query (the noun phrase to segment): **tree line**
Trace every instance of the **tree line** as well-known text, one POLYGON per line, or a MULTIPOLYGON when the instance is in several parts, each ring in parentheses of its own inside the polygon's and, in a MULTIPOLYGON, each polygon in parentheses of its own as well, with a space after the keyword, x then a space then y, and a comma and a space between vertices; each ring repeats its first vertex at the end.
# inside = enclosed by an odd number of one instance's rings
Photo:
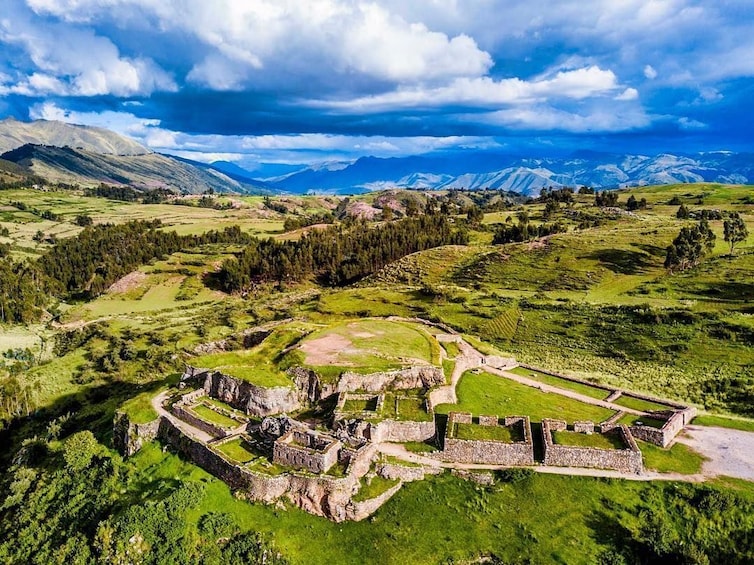
POLYGON ((225 261, 218 276, 224 289, 230 292, 248 290, 254 283, 296 281, 312 278, 323 284, 335 286, 351 283, 408 254, 443 245, 468 243, 468 236, 464 231, 453 228, 445 216, 438 214, 429 214, 375 226, 371 226, 364 220, 353 221, 350 225, 339 225, 309 232, 297 241, 278 241, 273 239, 253 240, 239 256, 225 261))

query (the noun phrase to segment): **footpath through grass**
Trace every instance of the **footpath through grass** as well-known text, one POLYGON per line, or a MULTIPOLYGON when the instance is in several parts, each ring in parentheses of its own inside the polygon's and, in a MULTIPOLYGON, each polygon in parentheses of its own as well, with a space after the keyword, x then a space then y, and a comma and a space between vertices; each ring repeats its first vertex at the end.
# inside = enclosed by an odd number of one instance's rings
POLYGON ((610 410, 584 403, 553 393, 546 393, 532 387, 520 384, 512 380, 486 373, 478 373, 466 372, 462 377, 457 388, 459 404, 442 404, 436 407, 435 411, 440 414, 446 414, 452 411, 463 411, 470 412, 474 415, 485 414, 495 414, 499 416, 528 415, 532 421, 540 421, 544 418, 555 418, 565 420, 569 423, 578 420, 604 421, 614 413, 610 410))

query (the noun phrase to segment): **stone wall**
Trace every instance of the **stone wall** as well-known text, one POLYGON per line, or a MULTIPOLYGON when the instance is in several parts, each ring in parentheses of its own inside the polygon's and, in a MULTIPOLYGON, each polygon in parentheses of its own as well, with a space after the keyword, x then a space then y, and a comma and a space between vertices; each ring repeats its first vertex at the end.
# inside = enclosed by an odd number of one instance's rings
POLYGON ((132 423, 126 413, 119 411, 115 413, 113 425, 113 446, 125 457, 129 457, 141 449, 144 443, 152 441, 157 435, 160 421, 159 418, 147 423, 141 424, 132 423))
POLYGON ((396 442, 425 441, 433 438, 436 433, 436 427, 434 421, 407 421, 383 420, 376 424, 371 424, 369 431, 371 441, 378 442, 396 442))
POLYGON ((544 464, 556 466, 612 469, 624 472, 640 474, 643 470, 642 454, 627 427, 622 424, 606 433, 618 433, 626 446, 626 449, 602 449, 590 447, 559 445, 554 443, 552 433, 554 431, 566 429, 566 422, 557 420, 543 419, 542 426, 544 445, 544 464))
POLYGON ((341 442, 332 437, 309 430, 301 430, 293 428, 274 442, 273 461, 277 463, 299 469, 305 469, 313 473, 326 473, 338 460, 338 456, 342 446, 341 442))
MULTIPOLYGON (((300 475, 294 472, 273 476, 255 472, 227 458, 204 443, 187 436, 166 417, 161 417, 158 436, 194 463, 225 482, 239 495, 250 500, 270 503, 284 496, 293 504, 313 514, 326 517, 337 522, 349 519, 361 519, 366 516, 365 512, 372 512, 380 506, 376 503, 353 507, 351 497, 358 489, 359 473, 353 472, 342 478, 323 476, 300 475)), ((379 497, 382 503, 390 497, 379 497)), ((370 452, 365 452, 361 457, 370 456, 370 452)))
POLYGON ((410 367, 400 370, 367 374, 361 374, 347 371, 342 374, 336 386, 336 392, 355 392, 359 391, 374 392, 379 392, 389 389, 395 390, 416 389, 422 388, 427 389, 445 384, 445 376, 441 367, 427 365, 410 367))
POLYGON ((697 413, 696 408, 692 407, 686 407, 682 410, 674 411, 658 411, 648 413, 648 416, 657 419, 666 419, 665 424, 659 429, 652 426, 643 426, 633 425, 629 428, 634 437, 665 448, 669 445, 680 431, 693 420, 697 413))
POLYGON ((206 372, 204 384, 204 389, 209 396, 216 398, 248 414, 259 417, 296 411, 302 408, 302 400, 300 391, 293 387, 278 387, 266 388, 214 371, 206 372))
POLYGON ((402 483, 400 482, 394 486, 375 498, 357 502, 350 501, 345 508, 345 519, 356 521, 360 521, 371 515, 396 493, 402 488, 402 483))
MULTIPOLYGON (((486 440, 470 440, 454 438, 452 432, 455 423, 471 424, 473 420, 471 414, 450 412, 444 442, 443 451, 431 455, 446 461, 480 464, 515 466, 526 466, 534 464, 534 451, 529 418, 525 416, 509 416, 504 419, 504 426, 519 426, 523 428, 524 441, 508 443, 500 441, 486 440)), ((491 422, 491 417, 487 417, 484 421, 491 422)), ((499 419, 494 417, 496 426, 499 419)))

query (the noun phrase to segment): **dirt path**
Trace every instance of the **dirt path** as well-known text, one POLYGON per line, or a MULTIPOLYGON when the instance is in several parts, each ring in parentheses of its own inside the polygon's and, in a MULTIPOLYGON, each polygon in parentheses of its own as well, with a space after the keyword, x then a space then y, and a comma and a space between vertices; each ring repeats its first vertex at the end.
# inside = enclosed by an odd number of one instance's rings
POLYGON ((433 406, 446 403, 455 405, 458 401, 456 393, 456 387, 463 373, 470 369, 481 366, 484 356, 459 337, 454 335, 442 334, 435 337, 440 342, 455 342, 461 352, 454 358, 455 364, 451 377, 450 384, 438 388, 430 393, 430 400, 433 406))
POLYGON ((721 475, 739 478, 754 482, 754 433, 724 428, 691 425, 686 427, 684 435, 678 437, 677 441, 690 447, 707 458, 702 467, 702 474, 707 477, 713 477, 721 475))
POLYGON ((215 437, 190 425, 182 420, 177 418, 162 406, 167 399, 170 393, 166 391, 154 397, 151 402, 158 415, 166 418, 185 434, 193 438, 201 441, 205 443, 211 442, 215 437))

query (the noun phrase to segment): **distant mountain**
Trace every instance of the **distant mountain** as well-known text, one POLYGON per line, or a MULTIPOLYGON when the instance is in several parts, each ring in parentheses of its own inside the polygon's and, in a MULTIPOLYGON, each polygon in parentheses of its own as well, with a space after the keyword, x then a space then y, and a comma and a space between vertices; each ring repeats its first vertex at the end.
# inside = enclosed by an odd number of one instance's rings
POLYGON ((546 158, 531 158, 483 153, 468 156, 456 155, 424 156, 386 159, 366 157, 342 167, 312 167, 274 179, 267 179, 272 186, 281 190, 299 193, 310 191, 344 193, 397 188, 433 190, 456 188, 477 189, 490 188, 507 190, 529 195, 538 194, 542 187, 577 186, 587 185, 597 188, 614 188, 637 185, 693 182, 754 183, 754 154, 715 152, 686 155, 663 154, 654 156, 605 154, 592 152, 581 152, 570 157, 546 158))
POLYGON ((201 193, 210 188, 217 192, 249 192, 253 186, 237 181, 210 167, 201 168, 166 155, 151 153, 132 155, 101 154, 72 148, 27 144, 1 155, 0 158, 14 163, 29 173, 42 177, 51 182, 62 182, 71 184, 94 185, 101 183, 130 185, 143 189, 164 188, 191 193, 201 193))
POLYGON ((45 145, 78 149, 100 154, 121 155, 143 155, 152 152, 135 141, 106 129, 87 126, 74 125, 56 121, 39 120, 30 122, 22 122, 11 118, 0 121, 0 153, 4 153, 27 144, 45 145))

